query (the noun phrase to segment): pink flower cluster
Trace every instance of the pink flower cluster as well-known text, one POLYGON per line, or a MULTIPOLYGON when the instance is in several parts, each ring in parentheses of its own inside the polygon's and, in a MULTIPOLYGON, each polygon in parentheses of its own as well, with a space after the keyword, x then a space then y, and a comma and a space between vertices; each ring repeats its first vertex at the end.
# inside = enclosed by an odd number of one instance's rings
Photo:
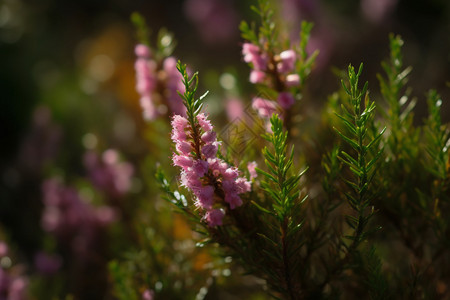
MULTIPOLYGON (((291 92, 289 92, 289 88, 298 86, 300 82, 300 75, 292 73, 295 69, 296 57, 295 51, 291 49, 284 51, 277 55, 271 57, 256 45, 251 43, 244 43, 242 50, 244 61, 251 64, 253 69, 250 74, 250 82, 255 84, 260 83, 264 83, 273 86, 278 93, 277 102, 280 107, 286 110, 290 108, 294 103, 295 99, 291 92)), ((276 110, 276 105, 272 101, 256 97, 253 101, 252 106, 261 116, 266 118, 271 116, 276 110)))
POLYGON ((191 190, 196 197, 195 205, 205 211, 204 219, 211 226, 222 225, 226 207, 233 209, 242 205, 242 198, 238 195, 251 191, 251 182, 247 181, 244 177, 239 177, 240 173, 237 168, 231 167, 224 161, 216 157, 219 144, 212 126, 206 115, 202 113, 196 116, 196 127, 197 136, 196 136, 187 119, 178 115, 174 116, 172 122, 172 139, 175 143, 177 153, 173 155, 173 164, 182 168, 181 177, 181 184, 191 190))
POLYGON ((171 113, 185 115, 185 109, 182 102, 179 98, 177 91, 184 92, 184 87, 181 76, 176 67, 176 59, 173 57, 167 57, 160 63, 153 59, 151 49, 147 46, 139 43, 135 48, 135 53, 137 57, 135 64, 136 78, 136 89, 140 96, 140 103, 143 110, 144 119, 152 120, 161 115, 165 115, 169 109, 171 113))
POLYGON ((133 173, 133 166, 127 162, 120 161, 118 152, 112 149, 108 149, 101 155, 100 155, 93 151, 86 152, 84 156, 84 164, 88 172, 88 175, 91 181, 97 188, 101 190, 109 196, 114 198, 122 196, 130 190, 131 186, 131 181, 133 173))
POLYGON ((73 250, 79 254, 87 254, 91 246, 96 241, 96 237, 102 227, 112 222, 117 218, 115 210, 108 206, 94 207, 84 200, 76 189, 63 185, 58 179, 54 178, 46 181, 43 185, 43 200, 44 206, 41 223, 44 230, 55 235, 62 243, 68 243, 70 247, 74 247, 73 250))

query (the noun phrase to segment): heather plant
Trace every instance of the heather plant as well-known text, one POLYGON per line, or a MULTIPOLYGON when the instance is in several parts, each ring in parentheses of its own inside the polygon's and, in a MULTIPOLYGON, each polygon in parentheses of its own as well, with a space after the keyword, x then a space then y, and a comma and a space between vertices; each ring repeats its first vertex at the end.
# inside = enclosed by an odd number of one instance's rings
MULTIPOLYGON (((238 266, 231 269, 262 279, 267 294, 277 299, 367 298, 376 299, 399 298, 403 299, 444 298, 448 295, 446 265, 448 225, 443 216, 448 207, 449 163, 449 133, 440 116, 442 101, 434 89, 427 94, 429 114, 422 128, 414 124, 412 114, 416 100, 409 100, 410 91, 406 85, 411 68, 404 68, 401 50, 403 42, 399 36, 390 35, 390 58, 381 64, 386 75, 378 75, 381 94, 369 95, 369 83, 360 84, 364 65, 356 69, 351 64, 346 72, 341 72, 341 90, 331 96, 324 110, 325 118, 315 131, 308 125, 318 121, 303 110, 293 109, 303 90, 317 53, 308 54, 306 49, 312 24, 303 22, 298 46, 293 46, 280 32, 268 2, 262 1, 253 9, 261 18, 261 26, 241 22, 243 60, 251 66, 249 81, 257 86, 259 95, 253 99, 251 107, 261 119, 250 118, 249 130, 258 124, 269 122, 255 143, 263 151, 251 151, 237 158, 226 147, 235 147, 236 143, 222 143, 202 103, 207 95, 195 96, 199 86, 199 73, 188 74, 186 64, 177 63, 184 87, 178 92, 187 114, 175 114, 171 116, 172 163, 179 171, 174 183, 166 176, 174 171, 161 165, 155 173, 163 195, 191 224, 199 247, 231 259, 238 266), (321 160, 311 159, 312 155, 298 151, 311 148, 322 149, 321 160), (307 138, 317 136, 327 141, 312 139, 312 145, 302 145, 307 138)), ((144 290, 145 296, 158 298, 163 289, 156 290, 150 285, 150 290, 144 290)))

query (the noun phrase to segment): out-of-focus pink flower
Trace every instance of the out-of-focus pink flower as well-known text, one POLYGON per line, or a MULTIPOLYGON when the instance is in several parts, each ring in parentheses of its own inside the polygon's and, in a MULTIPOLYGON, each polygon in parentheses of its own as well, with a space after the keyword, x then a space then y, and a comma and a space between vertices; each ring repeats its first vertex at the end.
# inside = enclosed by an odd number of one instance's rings
POLYGON ((206 43, 215 44, 225 44, 238 37, 235 30, 238 26, 239 20, 238 16, 232 4, 232 2, 224 0, 187 0, 185 3, 185 11, 187 18, 191 20, 195 25, 200 34, 200 36, 206 43))
POLYGON ((5 256, 7 255, 9 250, 8 246, 5 242, 1 241, 0 242, 0 258, 5 256))
POLYGON ((249 81, 254 84, 258 83, 262 83, 264 81, 266 74, 265 76, 265 72, 258 70, 252 70, 250 74, 249 81))
POLYGON ((265 118, 269 118, 273 115, 272 114, 277 112, 276 104, 272 101, 264 99, 257 97, 259 98, 254 98, 252 102, 252 108, 256 110, 261 117, 265 118))
POLYGON ((296 54, 294 50, 287 50, 285 51, 284 51, 279 54, 280 60, 277 65, 277 71, 281 73, 285 73, 290 72, 294 70, 296 58, 296 54))
POLYGON ((13 278, 9 287, 9 293, 7 299, 10 300, 23 300, 27 299, 26 293, 26 289, 28 285, 28 281, 25 277, 19 276, 21 277, 17 277, 13 278))
POLYGON ((259 47, 253 44, 249 43, 244 43, 242 47, 242 52, 243 58, 245 62, 253 64, 253 66, 254 70, 258 70, 262 71, 266 70, 267 66, 267 56, 260 51, 259 47))
POLYGON ((257 168, 257 163, 254 161, 247 163, 247 168, 249 172, 250 176, 250 180, 251 180, 257 177, 256 166, 257 168))
POLYGON ((131 187, 131 181, 134 171, 133 167, 130 163, 121 161, 119 159, 119 153, 113 149, 107 149, 101 156, 92 150, 85 153, 84 160, 84 164, 87 170, 89 178, 96 187, 100 189, 106 194, 111 197, 121 197, 129 191, 131 187))
POLYGON ((76 189, 64 185, 61 181, 56 178, 52 178, 43 183, 43 201, 44 207, 41 219, 42 228, 56 237, 60 243, 71 249, 74 253, 80 257, 84 257, 89 254, 97 241, 98 234, 104 226, 115 219, 109 216, 112 214, 109 211, 106 219, 101 209, 92 206, 82 198, 76 189))
POLYGON ((39 252, 35 255, 34 260, 34 264, 38 272, 44 275, 52 275, 54 274, 61 268, 62 264, 62 259, 59 255, 55 254, 50 254, 43 252, 39 252))
POLYGON ((278 103, 282 108, 287 109, 288 109, 294 104, 295 100, 291 93, 287 92, 280 92, 279 95, 277 99, 278 103))
POLYGON ((229 121, 234 121, 243 117, 244 113, 244 109, 242 101, 238 99, 229 99, 226 103, 226 111, 228 118, 229 121))
POLYGON ((176 67, 177 61, 174 57, 167 57, 163 63, 163 69, 165 72, 166 77, 165 84, 166 89, 164 95, 166 99, 171 112, 177 115, 185 115, 186 110, 184 106, 182 101, 177 92, 184 93, 185 89, 184 85, 182 82, 182 77, 176 67))
POLYGON ((146 58, 150 58, 151 52, 150 48, 147 46, 143 44, 137 44, 135 48, 135 52, 136 56, 146 58))
POLYGON ((300 76, 297 74, 290 74, 286 76, 285 83, 287 87, 289 87, 298 86, 300 83, 300 76))
POLYGON ((205 218, 207 222, 210 227, 223 225, 223 217, 225 216, 225 212, 221 209, 214 209, 209 211, 205 214, 205 218))
POLYGON ((20 268, 18 273, 16 271, 16 267, 9 268, 6 270, 0 265, 0 299, 11 300, 23 300, 28 299, 27 294, 28 279, 25 277, 20 275, 20 268))
POLYGON ((398 0, 361 0, 361 9, 365 17, 369 20, 375 23, 379 23, 389 14, 394 10, 397 4, 398 0))
POLYGON ((137 56, 135 64, 136 78, 136 89, 140 96, 140 103, 143 110, 143 115, 146 120, 153 120, 161 114, 165 114, 168 106, 170 113, 185 115, 185 108, 177 91, 184 92, 184 87, 181 76, 176 67, 176 59, 173 57, 166 57, 162 63, 162 68, 151 56, 151 51, 146 45, 138 44, 135 48, 135 52, 137 56))
POLYGON ((146 289, 142 294, 142 300, 153 300, 154 298, 154 291, 149 289, 146 289))

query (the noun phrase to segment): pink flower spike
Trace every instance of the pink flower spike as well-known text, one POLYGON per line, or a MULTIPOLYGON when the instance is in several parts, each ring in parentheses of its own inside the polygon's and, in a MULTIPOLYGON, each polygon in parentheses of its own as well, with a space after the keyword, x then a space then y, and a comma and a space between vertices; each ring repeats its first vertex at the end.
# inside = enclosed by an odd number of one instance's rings
POLYGON ((209 121, 204 113, 200 113, 202 114, 197 115, 197 117, 199 124, 203 130, 203 131, 207 132, 212 130, 213 128, 210 121, 209 121))
POLYGON ((207 131, 209 132, 205 132, 201 137, 201 138, 206 144, 210 144, 216 141, 216 132, 212 131, 207 131))
POLYGON ((279 56, 281 60, 277 65, 278 72, 283 73, 289 72, 293 70, 295 66, 296 55, 294 50, 288 50, 281 52, 279 56))
POLYGON ((184 168, 182 169, 186 169, 193 166, 193 162, 192 158, 186 156, 180 155, 174 155, 173 158, 173 162, 175 166, 178 166, 184 168))
POLYGON ((135 48, 135 52, 136 56, 140 57, 149 58, 151 54, 149 47, 143 44, 137 44, 135 48))
POLYGON ((249 81, 254 84, 258 83, 262 83, 264 81, 265 77, 265 73, 263 71, 257 70, 252 70, 250 74, 249 81))
POLYGON ((291 93, 285 92, 281 92, 278 97, 277 100, 280 106, 285 109, 288 109, 294 104, 295 100, 291 93))
POLYGON ((223 218, 225 214, 225 212, 221 209, 214 209, 209 211, 205 214, 205 218, 207 222, 210 227, 223 225, 223 218))
POLYGON ((300 82, 300 76, 297 74, 290 74, 286 76, 286 78, 285 82, 287 87, 289 87, 298 86, 300 82))

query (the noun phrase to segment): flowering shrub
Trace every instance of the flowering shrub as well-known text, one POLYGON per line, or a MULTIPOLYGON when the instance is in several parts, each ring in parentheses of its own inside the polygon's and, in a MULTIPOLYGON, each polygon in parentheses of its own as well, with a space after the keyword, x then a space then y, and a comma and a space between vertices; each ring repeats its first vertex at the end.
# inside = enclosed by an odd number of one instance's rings
MULTIPOLYGON (((53 124, 51 113, 41 106, 35 115, 37 128, 21 152, 33 154, 10 171, 25 170, 11 180, 32 199, 27 221, 10 228, 0 228, 0 299, 309 299, 448 299, 450 295, 450 220, 450 129, 441 110, 446 104, 435 89, 425 95, 429 115, 421 122, 413 117, 420 99, 413 98, 408 83, 412 69, 404 66, 401 36, 389 35, 389 56, 382 64, 377 83, 362 82, 367 73, 362 64, 335 71, 338 88, 320 108, 308 86, 316 66, 321 64, 321 53, 313 48, 321 42, 313 34, 313 22, 299 22, 295 12, 279 12, 294 18, 300 31, 296 39, 268 0, 261 0, 251 9, 259 18, 258 23, 241 22, 240 63, 246 68, 244 76, 231 70, 220 76, 214 73, 199 74, 194 63, 188 67, 174 56, 175 42, 173 35, 162 28, 153 41, 143 17, 136 13, 131 16, 138 35, 133 55, 135 79, 131 85, 139 99, 139 121, 133 124, 122 111, 110 129, 90 128, 82 137, 78 156, 60 152, 53 145, 64 145, 62 129, 53 124), (222 97, 220 89, 198 95, 208 85, 203 82, 221 81, 227 103, 213 101, 222 97), (32 237, 26 241, 19 239, 21 226, 34 227, 24 231, 32 237), (219 111, 226 107, 229 118, 227 124, 219 111), (109 130, 119 134, 121 139, 112 138, 109 130), (245 81, 252 91, 245 93, 245 81), (60 161, 50 161, 56 155, 60 161)), ((233 39, 230 30, 237 18, 229 2, 188 0, 184 9, 205 40, 213 45, 215 34, 227 41, 233 39)), ((362 0, 363 15, 376 10, 369 21, 377 23, 386 18, 396 1, 385 1, 381 4, 362 0)), ((300 6, 313 16, 319 8, 311 1, 285 1, 284 7, 300 6)), ((112 116, 113 109, 98 105, 105 114, 93 113, 102 122, 112 116)), ((87 110, 98 108, 90 102, 87 110)))

